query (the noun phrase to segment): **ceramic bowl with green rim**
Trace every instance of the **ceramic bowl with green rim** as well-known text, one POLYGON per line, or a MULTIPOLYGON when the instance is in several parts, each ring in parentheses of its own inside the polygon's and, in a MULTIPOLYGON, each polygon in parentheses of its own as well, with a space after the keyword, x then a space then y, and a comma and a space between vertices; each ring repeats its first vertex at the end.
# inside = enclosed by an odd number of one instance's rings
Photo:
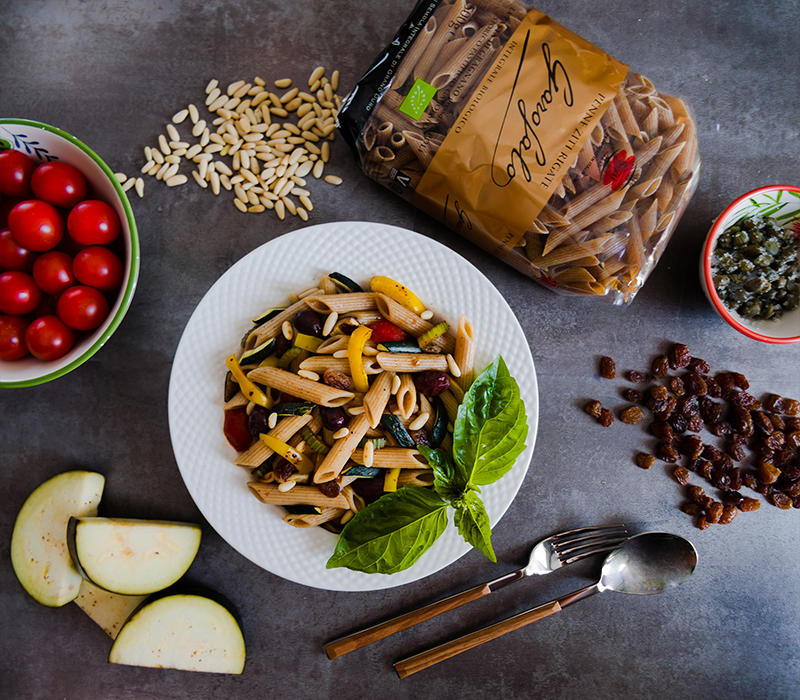
POLYGON ((87 198, 100 199, 111 205, 118 214, 121 224, 121 236, 124 247, 124 273, 121 286, 114 298, 109 298, 109 314, 96 330, 80 333, 73 348, 60 359, 49 361, 39 360, 30 355, 16 361, 0 361, 0 388, 28 387, 51 381, 77 368, 98 352, 118 328, 131 303, 137 283, 140 264, 139 240, 133 212, 127 196, 108 165, 88 146, 63 130, 38 122, 24 119, 0 118, 0 150, 12 149, 24 153, 37 164, 56 161, 65 162, 77 168, 85 177, 88 187, 87 198))
POLYGON ((800 342, 800 304, 798 282, 800 275, 800 187, 792 185, 773 185, 759 188, 740 196, 729 205, 714 222, 707 237, 700 260, 700 281, 705 294, 719 316, 733 328, 751 339, 770 344, 787 344, 800 342))

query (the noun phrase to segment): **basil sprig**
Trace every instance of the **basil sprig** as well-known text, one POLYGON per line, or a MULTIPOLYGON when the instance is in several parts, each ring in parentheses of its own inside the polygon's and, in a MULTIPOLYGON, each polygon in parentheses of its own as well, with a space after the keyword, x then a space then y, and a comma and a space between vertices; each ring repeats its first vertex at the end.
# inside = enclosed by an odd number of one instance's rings
POLYGON ((343 567, 367 573, 393 574, 411 567, 446 529, 448 509, 453 508, 453 521, 462 537, 494 562, 496 558, 491 543, 490 521, 479 495, 480 487, 497 481, 508 472, 524 449, 528 431, 526 411, 517 384, 499 355, 474 381, 458 410, 454 427, 452 452, 418 446, 434 472, 434 488, 407 486, 386 495, 356 514, 344 527, 327 568, 343 567))

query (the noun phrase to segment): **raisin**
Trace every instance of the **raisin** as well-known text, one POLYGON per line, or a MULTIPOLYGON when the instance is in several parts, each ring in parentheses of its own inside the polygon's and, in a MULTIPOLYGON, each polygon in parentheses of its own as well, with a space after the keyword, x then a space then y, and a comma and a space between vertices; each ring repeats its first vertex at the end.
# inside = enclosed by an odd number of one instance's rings
POLYGON ((338 389, 345 390, 349 390, 352 385, 350 376, 340 371, 328 367, 323 374, 323 381, 325 384, 338 389))
MULTIPOLYGON (((794 456, 794 450, 787 448, 783 448, 783 449, 776 451, 773 457, 773 462, 776 466, 781 467, 785 467, 790 464, 794 456)), ((782 472, 784 471, 782 468, 782 472)))
POLYGON ((686 391, 684 383, 681 377, 675 376, 670 379, 670 387, 673 393, 677 396, 681 396, 685 395, 686 391))
POLYGON ((642 409, 636 405, 627 409, 623 410, 620 416, 620 420, 625 423, 631 425, 639 424, 644 418, 644 413, 642 409))
MULTIPOLYGON (((721 423, 725 413, 724 406, 721 404, 716 402, 710 401, 705 412, 705 419, 707 423, 716 424, 721 423)), ((730 428, 730 423, 725 424, 730 428)))
POLYGON ((654 376, 659 377, 665 376, 669 370, 669 359, 665 356, 662 355, 655 358, 652 364, 651 370, 654 376))
POLYGON ((688 419, 680 413, 674 411, 667 420, 672 427, 675 433, 681 434, 686 432, 688 428, 688 419))
POLYGON ((689 515, 694 516, 698 516, 703 515, 704 511, 703 507, 696 503, 685 503, 681 508, 683 512, 689 515))
POLYGON ((727 398, 732 395, 735 389, 735 382, 733 376, 729 373, 716 374, 715 379, 720 389, 720 396, 723 398, 727 398))
POLYGON ((749 497, 745 497, 739 502, 738 507, 741 511, 746 512, 757 510, 760 508, 760 500, 749 497))
POLYGON ((691 360, 691 355, 686 345, 682 343, 674 343, 669 359, 670 365, 673 369, 680 369, 688 366, 691 360))
POLYGON ((704 458, 713 462, 719 461, 722 454, 720 450, 713 445, 706 444, 703 449, 702 455, 704 458))
POLYGON ((744 485, 753 490, 757 490, 758 486, 758 482, 756 478, 755 474, 749 472, 744 474, 742 478, 744 485))
POLYGON ((800 417, 791 417, 785 420, 785 426, 786 431, 792 432, 796 431, 800 431, 800 417))
POLYGON ((743 479, 741 469, 734 467, 730 469, 728 471, 730 478, 729 490, 737 492, 742 488, 743 484, 743 479))
POLYGON ((731 399, 730 399, 734 406, 739 406, 747 408, 755 408, 757 401, 753 396, 744 390, 740 390, 732 395, 731 399))
POLYGON ((630 402, 636 404, 640 403, 642 400, 642 394, 638 391, 634 389, 627 389, 623 394, 624 398, 625 398, 630 402))
POLYGON ((705 492, 703 488, 699 486, 695 485, 690 485, 688 488, 688 494, 692 501, 699 503, 701 498, 705 497, 705 492))
POLYGON ((752 414, 754 426, 763 433, 769 434, 773 431, 774 427, 769 415, 762 411, 754 411, 752 414))
POLYGON ((697 527, 701 530, 705 530, 709 528, 711 524, 707 519, 705 515, 701 515, 697 521, 697 527))
POLYGON ((695 395, 689 395, 682 401, 681 412, 688 418, 700 414, 700 407, 699 398, 695 395))
POLYGON ((698 414, 688 417, 688 430, 696 433, 703 429, 703 422, 701 417, 698 414))
POLYGON ((423 428, 416 430, 408 430, 409 435, 416 445, 421 445, 426 447, 433 448, 434 446, 432 437, 428 430, 423 428))
POLYGON ((706 382, 707 388, 707 392, 708 396, 715 398, 721 398, 722 392, 717 380, 713 377, 706 376, 704 378, 706 382))
POLYGON ((645 374, 637 370, 631 370, 628 374, 628 379, 633 383, 640 383, 644 382, 647 378, 645 374))
POLYGON ((743 496, 737 491, 732 490, 726 492, 722 494, 721 499, 724 504, 729 505, 738 505, 743 500, 743 496))
POLYGON ((675 410, 677 406, 677 401, 676 397, 672 396, 668 396, 660 410, 657 417, 661 420, 666 420, 672 415, 675 410))
POLYGON ((706 375, 709 373, 710 369, 709 363, 704 360, 700 358, 692 357, 689 362, 688 367, 691 371, 700 374, 706 375))
POLYGON ((599 420, 601 425, 604 427, 610 427, 614 421, 614 417, 611 410, 606 408, 602 408, 600 414, 599 420))
POLYGON ((681 465, 674 470, 673 474, 678 483, 682 485, 688 485, 690 478, 690 471, 681 465))
POLYGON ((651 388, 649 393, 650 397, 658 401, 665 401, 668 397, 668 392, 667 388, 663 385, 656 385, 651 388))
POLYGON ((688 457, 693 460, 697 459, 702 453, 704 446, 701 438, 696 435, 688 435, 683 440, 681 446, 681 451, 688 457))
POLYGON ((718 437, 724 437, 728 435, 733 432, 730 424, 725 421, 714 423, 709 427, 709 432, 718 437))
POLYGON ((601 376, 607 379, 612 379, 616 377, 616 366, 615 362, 611 357, 603 356, 600 361, 600 372, 601 376))
POLYGON ((784 399, 780 396, 775 394, 770 394, 765 402, 765 408, 770 412, 782 414, 785 410, 785 403, 784 399))
POLYGON ((596 418, 600 418, 602 407, 601 403, 597 400, 593 400, 585 405, 585 411, 590 415, 596 418))
POLYGON ((786 430, 786 423, 782 416, 773 413, 769 415, 770 420, 772 423, 775 430, 784 431, 786 430))
POLYGON ((779 451, 785 443, 785 437, 784 433, 776 431, 772 433, 765 437, 764 441, 767 447, 775 452, 779 451))
POLYGON ((800 401, 793 399, 784 398, 784 414, 793 417, 800 416, 800 401))
POLYGON ((724 505, 718 501, 714 501, 711 505, 706 511, 706 518, 708 522, 713 523, 719 523, 721 517, 724 509, 724 505))
POLYGON ((450 385, 450 377, 444 372, 436 370, 427 370, 425 371, 413 374, 413 378, 417 391, 429 397, 437 396, 448 389, 450 385))
POLYGON ((732 504, 728 504, 723 507, 723 510, 719 520, 719 524, 725 525, 731 523, 735 518, 738 514, 738 510, 736 506, 732 504))
POLYGON ((787 447, 792 447, 796 448, 800 447, 800 431, 793 431, 786 434, 786 443, 787 447))
POLYGON ((730 421, 735 430, 746 435, 751 435, 754 430, 754 423, 752 415, 746 408, 735 406, 731 412, 730 417, 730 421))
POLYGON ((779 508, 784 509, 790 509, 792 506, 792 498, 783 493, 779 491, 774 491, 770 496, 770 500, 773 504, 779 508))
POLYGON ((743 374, 736 372, 730 372, 736 387, 742 390, 748 389, 750 385, 747 379, 743 374))
POLYGON ((653 455, 646 453, 638 453, 635 458, 637 465, 643 469, 650 469, 655 462, 655 458, 653 455))
POLYGON ((663 461, 670 463, 674 463, 678 461, 680 455, 677 450, 673 445, 664 442, 660 442, 657 448, 657 456, 663 461))
POLYGON ((777 481, 781 473, 779 469, 770 462, 764 459, 758 461, 758 463, 756 471, 757 477, 761 485, 773 484, 777 481))
POLYGON ((682 376, 684 386, 687 393, 699 396, 705 396, 707 393, 707 386, 705 381, 700 375, 693 372, 689 372, 682 376))
POLYGON ((651 422, 650 429, 654 436, 663 441, 669 443, 674 439, 674 432, 672 426, 668 423, 664 421, 657 421, 659 420, 651 422))
POLYGON ((317 484, 317 488, 327 497, 334 498, 339 495, 340 491, 340 487, 338 482, 334 480, 330 481, 317 484))

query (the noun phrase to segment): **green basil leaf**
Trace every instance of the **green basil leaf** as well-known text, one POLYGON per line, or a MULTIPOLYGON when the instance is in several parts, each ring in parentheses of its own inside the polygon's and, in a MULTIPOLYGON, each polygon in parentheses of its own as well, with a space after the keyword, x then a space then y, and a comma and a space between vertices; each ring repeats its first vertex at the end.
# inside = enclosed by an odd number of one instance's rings
POLYGON ((496 562, 496 556, 492 548, 490 520, 483 504, 479 497, 474 491, 468 490, 459 501, 455 502, 454 522, 459 532, 466 542, 483 553, 491 562, 496 562))
POLYGON ((519 386, 509 372, 502 357, 498 356, 493 363, 478 376, 468 391, 458 411, 454 432, 453 452, 455 461, 465 470, 470 484, 484 485, 495 482, 511 469, 518 456, 524 451, 528 428, 524 403, 520 397, 519 386))
POLYGON ((326 568, 342 567, 367 573, 393 574, 406 569, 413 565, 444 531, 447 525, 447 502, 430 489, 417 486, 407 486, 384 496, 356 514, 344 527, 333 554, 327 563, 326 568))
POLYGON ((426 459, 434 474, 434 490, 444 499, 451 502, 461 497, 467 487, 467 483, 462 471, 453 460, 452 454, 441 449, 433 449, 419 444, 417 448, 426 459))

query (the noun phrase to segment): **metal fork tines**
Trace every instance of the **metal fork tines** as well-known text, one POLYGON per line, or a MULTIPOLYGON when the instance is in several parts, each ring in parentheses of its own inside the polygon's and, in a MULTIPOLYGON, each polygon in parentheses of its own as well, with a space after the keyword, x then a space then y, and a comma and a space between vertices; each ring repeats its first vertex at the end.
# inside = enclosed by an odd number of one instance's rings
POLYGON ((540 573, 548 573, 556 569, 578 561, 584 558, 610 552, 617 548, 628 539, 627 530, 624 525, 605 527, 588 527, 560 533, 544 540, 538 545, 539 549, 538 556, 531 557, 534 562, 546 570, 540 573), (541 561, 545 556, 547 561, 541 561))

